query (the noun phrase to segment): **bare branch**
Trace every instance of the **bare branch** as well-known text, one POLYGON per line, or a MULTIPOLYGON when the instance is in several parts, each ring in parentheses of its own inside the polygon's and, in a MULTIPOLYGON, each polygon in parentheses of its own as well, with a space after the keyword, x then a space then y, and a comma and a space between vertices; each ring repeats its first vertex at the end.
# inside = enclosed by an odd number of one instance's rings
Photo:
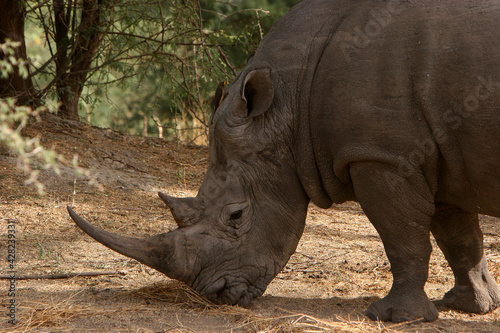
POLYGON ((76 277, 89 277, 107 275, 124 275, 116 271, 105 271, 103 272, 92 272, 70 273, 61 274, 47 275, 21 275, 17 276, 7 275, 0 275, 0 279, 17 280, 41 279, 64 279, 76 277))

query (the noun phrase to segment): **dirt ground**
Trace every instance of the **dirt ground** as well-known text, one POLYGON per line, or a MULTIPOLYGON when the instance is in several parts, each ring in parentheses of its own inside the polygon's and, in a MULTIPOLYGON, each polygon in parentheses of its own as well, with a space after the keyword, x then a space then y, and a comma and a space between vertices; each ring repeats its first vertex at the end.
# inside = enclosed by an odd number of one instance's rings
MULTIPOLYGON (((68 164, 61 166, 60 176, 40 169, 40 177, 46 185, 46 196, 40 196, 34 188, 24 185, 25 175, 16 168, 16 158, 4 149, 0 151, 0 253, 3 258, 7 257, 8 223, 15 222, 16 256, 15 267, 16 275, 42 276, 75 273, 108 273, 100 276, 79 276, 61 279, 37 279, 19 280, 15 286, 16 326, 8 324, 9 280, 0 280, 0 332, 219 332, 223 331, 264 332, 500 332, 500 309, 485 315, 470 315, 443 308, 439 300, 453 284, 453 276, 435 242, 426 290, 440 311, 440 318, 433 323, 416 322, 397 324, 370 321, 363 314, 368 305, 386 294, 391 286, 390 268, 379 238, 357 203, 347 203, 324 211, 311 205, 305 231, 297 250, 284 269, 269 286, 264 295, 253 301, 249 308, 213 305, 182 284, 100 245, 80 230, 67 215, 66 206, 73 205, 76 211, 97 226, 122 235, 143 236, 165 232, 176 227, 172 217, 155 193, 160 191, 179 196, 194 196, 202 180, 208 163, 206 147, 188 146, 153 138, 123 136, 113 131, 49 118, 31 125, 24 131, 27 136, 40 136, 44 145, 53 148, 66 157, 68 164), (69 165, 75 153, 79 155, 80 165, 89 169, 103 188, 90 185, 86 177, 76 177, 69 165)), ((485 247, 492 275, 500 284, 500 224, 495 218, 481 217, 485 240, 485 247)), ((7 274, 10 264, 2 258, 0 266, 0 274, 7 274)))

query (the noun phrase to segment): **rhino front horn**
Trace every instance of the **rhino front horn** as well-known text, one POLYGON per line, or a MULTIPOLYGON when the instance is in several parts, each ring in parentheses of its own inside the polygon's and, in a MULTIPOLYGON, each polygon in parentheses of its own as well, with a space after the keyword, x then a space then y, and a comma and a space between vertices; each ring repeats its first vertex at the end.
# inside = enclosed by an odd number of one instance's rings
POLYGON ((133 258, 150 267, 154 268, 172 278, 180 280, 184 279, 177 268, 179 263, 175 258, 173 247, 174 247, 176 235, 175 231, 154 236, 143 238, 128 237, 116 235, 101 229, 94 226, 78 215, 68 205, 67 209, 71 217, 80 228, 97 241, 115 251, 126 256, 133 258))
POLYGON ((179 198, 173 197, 161 192, 158 192, 158 195, 171 211, 175 221, 179 227, 184 227, 190 225, 195 222, 198 216, 198 212, 195 208, 194 202, 195 198, 190 197, 186 198, 179 198))

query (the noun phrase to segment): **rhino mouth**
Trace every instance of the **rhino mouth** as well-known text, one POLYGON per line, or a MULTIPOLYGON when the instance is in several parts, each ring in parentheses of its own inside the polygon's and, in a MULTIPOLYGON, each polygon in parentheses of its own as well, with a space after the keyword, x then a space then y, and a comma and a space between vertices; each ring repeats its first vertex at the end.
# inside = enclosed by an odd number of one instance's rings
MULTIPOLYGON (((241 262, 243 258, 233 258, 236 260, 230 260, 224 265, 218 267, 217 272, 214 273, 214 266, 205 266, 199 273, 191 285, 192 288, 208 299, 216 304, 222 304, 237 305, 245 307, 249 305, 253 299, 262 295, 275 275, 274 270, 266 269, 266 266, 260 266, 248 263, 242 267, 236 267, 229 264, 233 262, 241 262)), ((255 254, 249 256, 256 258, 255 254)))
POLYGON ((216 304, 221 304, 238 305, 244 307, 248 306, 254 298, 261 296, 265 290, 265 288, 260 288, 245 282, 237 281, 223 277, 222 277, 207 288, 203 288, 202 290, 197 290, 209 300, 216 304))

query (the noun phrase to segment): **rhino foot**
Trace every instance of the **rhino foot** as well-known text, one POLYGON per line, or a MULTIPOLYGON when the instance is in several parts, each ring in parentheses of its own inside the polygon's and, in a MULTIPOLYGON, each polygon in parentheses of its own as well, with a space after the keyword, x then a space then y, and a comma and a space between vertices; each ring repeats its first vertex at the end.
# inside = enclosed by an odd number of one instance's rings
POLYGON ((480 228, 477 214, 468 212, 452 205, 439 203, 436 207, 436 212, 432 219, 431 230, 438 244, 452 268, 455 278, 455 286, 444 295, 443 302, 447 307, 470 313, 486 313, 500 306, 500 289, 488 271, 488 266, 483 247, 483 235, 480 228))
POLYGON ((371 320, 391 321, 395 323, 416 320, 421 318, 425 321, 435 321, 438 317, 438 311, 434 304, 427 297, 423 291, 422 294, 416 295, 408 295, 398 296, 390 294, 384 298, 371 304, 365 313, 371 320))
POLYGON ((500 307, 500 288, 486 270, 479 278, 472 279, 472 285, 466 286, 457 285, 445 294, 443 301, 447 307, 470 313, 477 313, 481 314, 486 313, 500 307))

